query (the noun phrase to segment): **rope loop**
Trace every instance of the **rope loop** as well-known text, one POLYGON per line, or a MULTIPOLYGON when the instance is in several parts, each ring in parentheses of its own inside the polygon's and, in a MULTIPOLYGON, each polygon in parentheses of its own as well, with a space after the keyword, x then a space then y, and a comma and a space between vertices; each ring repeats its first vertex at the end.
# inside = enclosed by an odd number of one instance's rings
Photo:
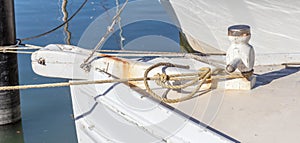
POLYGON ((157 95, 150 87, 148 81, 148 75, 151 70, 160 66, 171 67, 181 67, 183 66, 173 64, 171 63, 158 63, 151 66, 145 71, 144 76, 144 84, 146 88, 146 91, 155 99, 168 103, 175 103, 185 101, 190 99, 194 97, 196 93, 200 90, 201 86, 206 82, 207 78, 208 80, 211 76, 211 69, 206 67, 199 70, 199 73, 193 74, 182 74, 174 75, 170 76, 164 73, 162 74, 157 74, 154 76, 158 78, 155 79, 155 83, 160 86, 164 88, 171 89, 182 89, 190 86, 195 84, 199 82, 197 86, 189 95, 182 97, 174 99, 168 99, 168 98, 157 95), (189 80, 187 79, 192 79, 191 81, 181 85, 171 85, 168 81, 189 80), (189 78, 185 76, 189 76, 191 78, 189 78))

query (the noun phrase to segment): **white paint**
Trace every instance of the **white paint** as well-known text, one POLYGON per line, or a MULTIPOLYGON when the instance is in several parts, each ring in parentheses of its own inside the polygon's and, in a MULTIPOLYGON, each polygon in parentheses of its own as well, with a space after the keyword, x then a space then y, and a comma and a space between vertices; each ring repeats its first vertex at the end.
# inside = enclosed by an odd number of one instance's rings
POLYGON ((230 44, 227 38, 227 28, 232 25, 239 24, 243 24, 250 25, 252 30, 252 39, 250 42, 255 48, 256 53, 261 54, 272 53, 276 54, 285 53, 298 53, 300 50, 300 30, 297 25, 300 25, 300 14, 299 9, 300 5, 300 1, 288 0, 283 1, 273 0, 245 0, 241 1, 233 0, 160 0, 166 9, 183 32, 188 35, 199 41, 199 43, 204 43, 222 51, 226 51, 230 44))
POLYGON ((80 64, 86 59, 90 52, 90 51, 74 46, 70 45, 50 44, 42 49, 35 52, 31 55, 32 67, 33 71, 38 74, 43 76, 59 78, 74 79, 87 79, 89 73, 84 71, 80 68, 80 64), (39 63, 39 60, 43 60, 44 64, 39 63))
MULTIPOLYGON (((76 128, 79 142, 116 142, 121 140, 131 142, 142 142, 162 140, 169 142, 231 142, 219 134, 203 126, 192 121, 171 109, 148 98, 140 98, 146 95, 142 87, 131 87, 124 84, 111 84, 71 86, 72 102, 74 112, 76 128)), ((279 69, 283 66, 260 66, 255 68, 258 74, 257 81, 257 87, 251 91, 235 90, 224 90, 224 82, 210 92, 194 99, 177 104, 171 104, 175 109, 180 110, 200 121, 211 121, 206 123, 217 129, 221 129, 225 133, 244 142, 272 142, 276 141, 280 142, 297 140, 297 134, 299 117, 294 115, 300 114, 299 106, 299 83, 298 79, 299 73, 294 69, 279 69), (212 111, 211 102, 216 98, 223 98, 217 106, 218 108, 213 119, 203 119, 206 113, 212 111), (277 70, 281 75, 276 75, 277 70)), ((64 56, 63 61, 68 61, 68 55, 81 55, 86 52, 77 47, 73 50, 67 46, 58 51, 51 48, 42 49, 32 55, 33 66, 40 66, 36 64, 37 55, 41 55, 53 62, 51 66, 46 66, 33 70, 38 74, 53 77, 67 78, 71 77, 72 68, 68 68, 69 64, 54 63, 53 61, 60 60, 58 56, 64 56)), ((132 64, 131 72, 137 71, 132 75, 137 75, 144 69, 155 63, 166 61, 190 66, 192 71, 208 65, 192 59, 184 58, 158 58, 154 59, 148 59, 144 61, 140 59, 122 59, 132 64)), ((90 73, 86 75, 86 80, 112 79, 112 74, 120 76, 127 71, 117 70, 119 65, 104 58, 99 58, 92 63, 92 69, 90 73), (107 62, 111 62, 108 67, 107 62), (108 75, 105 71, 110 72, 108 75)), ((166 70, 167 73, 171 72, 175 73, 186 72, 190 70, 178 70, 171 68, 166 70)), ((286 60, 287 62, 289 58, 296 59, 300 56, 296 54, 289 54, 286 60)), ((261 54, 257 61, 273 58, 269 55, 265 58, 261 54)), ((173 96, 181 96, 178 92, 174 91, 170 93, 173 96)), ((163 68, 158 68, 152 74, 161 71, 163 68)), ((75 63, 75 67, 79 67, 81 63, 75 63)), ((162 90, 156 89, 157 93, 162 90)))
POLYGON ((251 90, 254 86, 256 82, 256 76, 252 76, 248 79, 245 78, 231 79, 224 81, 226 91, 227 90, 251 90))
POLYGON ((248 42, 250 39, 250 35, 246 36, 228 36, 230 41, 231 41, 231 44, 227 51, 226 55, 226 59, 227 67, 229 66, 233 68, 233 71, 228 71, 228 68, 227 71, 230 72, 234 72, 236 68, 237 70, 238 68, 239 72, 248 72, 252 70, 253 70, 255 58, 254 50, 252 46, 248 44, 248 42))
MULTIPOLYGON (((76 128, 79 142, 83 143, 88 142, 152 142, 156 141, 167 142, 197 142, 201 141, 214 143, 229 142, 233 141, 216 132, 206 128, 202 125, 189 119, 189 118, 158 102, 143 96, 148 95, 144 92, 137 92, 144 89, 143 84, 136 83, 137 87, 133 88, 123 83, 109 83, 107 84, 83 85, 71 86, 71 91, 76 128)), ((50 45, 34 53, 32 57, 34 71, 38 74, 51 77, 70 78, 75 78, 83 77, 87 80, 94 80, 137 77, 142 77, 145 70, 150 66, 159 62, 170 62, 177 64, 190 65, 190 69, 183 69, 171 67, 169 68, 159 67, 150 72, 148 76, 153 76, 154 74, 164 72, 167 74, 192 73, 197 71, 201 66, 209 66, 203 63, 199 63, 195 60, 182 58, 174 58, 174 62, 171 58, 158 58, 154 60, 149 59, 144 61, 141 59, 126 59, 114 57, 100 57, 101 54, 98 54, 98 58, 95 58, 91 64, 91 71, 88 73, 84 73, 77 75, 71 75, 79 70, 83 70, 79 68, 81 62, 72 61, 78 56, 84 57, 88 52, 78 47, 58 45, 50 45), (45 65, 41 65, 35 61, 41 57, 45 59, 45 65)), ((162 89, 157 86, 156 87, 153 82, 149 85, 157 92, 162 92, 162 89)), ((172 96, 181 97, 180 91, 172 91, 172 96)), ((208 84, 206 90, 210 85, 208 84)))

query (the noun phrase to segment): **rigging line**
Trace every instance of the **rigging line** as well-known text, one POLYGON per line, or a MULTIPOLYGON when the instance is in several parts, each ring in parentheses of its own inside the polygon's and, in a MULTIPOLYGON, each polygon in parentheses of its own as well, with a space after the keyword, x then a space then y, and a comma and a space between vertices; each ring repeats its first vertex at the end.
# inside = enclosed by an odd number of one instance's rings
MULTIPOLYGON (((121 17, 118 17, 118 26, 120 31, 119 31, 120 45, 120 49, 123 50, 124 50, 124 46, 123 42, 125 39, 125 37, 123 35, 123 31, 121 21, 121 17)), ((119 10, 119 6, 120 8, 119 4, 119 0, 116 0, 116 4, 117 8, 116 6, 116 12, 120 11, 119 10)))
POLYGON ((44 48, 43 47, 27 44, 25 44, 20 47, 18 46, 0 46, 0 51, 11 50, 32 50, 44 48))
POLYGON ((37 48, 31 47, 33 48, 29 47, 7 47, 9 48, 4 47, 0 47, 0 51, 13 50, 11 51, 16 50, 34 50, 39 49, 37 48))
POLYGON ((10 51, 0 51, 0 53, 5 53, 18 54, 31 54, 34 52, 20 51, 14 51, 8 50, 10 51))
POLYGON ((34 45, 29 44, 25 44, 23 45, 27 48, 34 49, 40 49, 44 47, 40 46, 34 45))
POLYGON ((97 51, 103 44, 108 37, 114 30, 113 28, 116 23, 117 25, 117 20, 120 16, 128 2, 128 0, 126 0, 122 7, 119 10, 113 18, 111 23, 108 27, 106 32, 99 42, 97 44, 91 53, 87 58, 80 66, 80 67, 86 71, 89 71, 90 70, 90 66, 89 61, 97 51))
POLYGON ((221 57, 226 55, 216 54, 204 54, 197 52, 187 52, 189 53, 185 52, 163 52, 149 51, 133 50, 97 50, 97 52, 112 53, 158 53, 156 54, 160 53, 165 54, 165 53, 169 53, 174 54, 174 53, 185 54, 192 54, 200 56, 219 56, 221 57))
POLYGON ((25 38, 19 39, 22 41, 26 41, 34 39, 39 38, 46 35, 51 33, 55 31, 60 28, 66 24, 76 16, 85 5, 86 4, 88 0, 84 0, 84 1, 81 5, 75 12, 71 17, 64 22, 58 26, 48 31, 41 34, 40 34, 33 36, 25 38))
POLYGON ((153 53, 158 54, 176 54, 174 53, 183 54, 190 54, 201 55, 198 53, 191 53, 175 52, 163 52, 149 51, 129 50, 97 50, 97 52, 104 53, 130 53, 135 54, 133 53, 138 54, 142 53, 145 54, 153 53))

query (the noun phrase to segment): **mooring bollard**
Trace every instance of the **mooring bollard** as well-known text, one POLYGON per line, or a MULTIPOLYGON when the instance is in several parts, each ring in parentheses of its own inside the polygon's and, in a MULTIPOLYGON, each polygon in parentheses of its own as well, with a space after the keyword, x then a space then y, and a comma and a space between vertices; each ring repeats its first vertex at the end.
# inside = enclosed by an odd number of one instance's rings
MULTIPOLYGON (((0 46, 8 46, 15 45, 16 41, 15 27, 14 4, 14 0, 0 0, 0 46)), ((20 109, 20 103, 19 90, 14 90, 12 91, 0 91, 0 125, 10 124, 20 120, 21 116, 20 109)), ((15 54, 6 53, 0 52, 0 86, 5 86, 18 85, 18 72, 17 55, 15 54)))
POLYGON ((248 90, 252 89, 255 84, 256 80, 255 76, 251 75, 253 74, 253 70, 255 59, 255 55, 254 48, 248 43, 251 37, 250 26, 246 25, 234 25, 228 28, 228 37, 231 43, 231 44, 227 51, 226 56, 226 65, 227 63, 226 70, 229 74, 230 73, 236 72, 241 73, 244 75, 248 75, 248 77, 229 80, 228 79, 225 83, 225 89, 233 89, 244 90, 248 90))

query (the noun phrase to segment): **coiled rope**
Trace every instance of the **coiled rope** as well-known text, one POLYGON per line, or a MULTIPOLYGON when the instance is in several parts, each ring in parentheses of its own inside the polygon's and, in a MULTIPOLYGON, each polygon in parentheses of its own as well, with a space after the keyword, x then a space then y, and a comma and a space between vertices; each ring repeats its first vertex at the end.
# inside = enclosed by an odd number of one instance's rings
MULTIPOLYGON (((145 71, 144 76, 144 84, 146 88, 146 91, 154 98, 160 101, 162 101, 166 103, 175 103, 185 101, 190 99, 194 97, 194 95, 198 92, 201 87, 206 81, 206 80, 210 78, 211 69, 206 67, 202 68, 201 68, 199 73, 191 74, 171 75, 161 74, 157 74, 156 77, 158 77, 156 81, 156 83, 162 87, 169 89, 182 89, 187 87, 193 85, 199 81, 200 81, 198 85, 191 93, 186 96, 174 99, 171 99, 157 95, 149 86, 147 78, 148 77, 148 73, 153 69, 160 66, 173 67, 177 67, 179 66, 169 63, 159 63, 150 67, 145 71), (195 79, 190 82, 185 84, 179 85, 174 85, 166 84, 166 81, 169 81, 171 77, 177 77, 192 76, 190 75, 195 75, 199 77, 197 78, 193 78, 195 79)), ((185 80, 184 77, 183 80, 185 80)))

